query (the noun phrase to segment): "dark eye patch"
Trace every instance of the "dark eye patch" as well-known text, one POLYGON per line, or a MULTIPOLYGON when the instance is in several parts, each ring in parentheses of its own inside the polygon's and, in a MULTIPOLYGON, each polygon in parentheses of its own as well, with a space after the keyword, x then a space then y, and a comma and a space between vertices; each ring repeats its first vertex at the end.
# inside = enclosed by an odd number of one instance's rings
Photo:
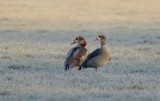
POLYGON ((78 40, 78 38, 75 39, 78 40))

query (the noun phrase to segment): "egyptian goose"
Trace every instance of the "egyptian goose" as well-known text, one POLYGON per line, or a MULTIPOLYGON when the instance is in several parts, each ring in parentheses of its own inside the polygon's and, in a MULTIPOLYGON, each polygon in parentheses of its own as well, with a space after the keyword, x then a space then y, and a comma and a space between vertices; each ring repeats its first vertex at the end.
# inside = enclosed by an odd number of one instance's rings
POLYGON ((88 52, 86 48, 85 48, 87 44, 85 38, 84 38, 80 36, 79 36, 75 38, 71 44, 72 45, 76 43, 78 44, 78 45, 74 47, 69 50, 66 56, 65 63, 64 64, 65 70, 67 70, 74 67, 79 66, 82 64, 88 55, 88 52))
POLYGON ((100 67, 101 67, 107 64, 111 58, 111 55, 108 45, 106 45, 106 37, 103 35, 98 35, 96 39, 96 40, 100 40, 101 42, 101 47, 95 50, 91 53, 90 53, 86 59, 82 64, 83 65, 79 66, 78 70, 80 70, 83 68, 81 67, 86 68, 95 68, 97 72, 97 68, 100 67))

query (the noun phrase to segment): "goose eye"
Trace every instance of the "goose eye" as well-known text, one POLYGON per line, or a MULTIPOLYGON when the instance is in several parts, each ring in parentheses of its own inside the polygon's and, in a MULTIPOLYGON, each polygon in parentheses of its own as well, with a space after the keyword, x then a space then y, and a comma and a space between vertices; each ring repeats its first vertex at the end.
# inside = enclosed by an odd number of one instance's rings
POLYGON ((99 34, 98 38, 102 38, 101 37, 99 34))

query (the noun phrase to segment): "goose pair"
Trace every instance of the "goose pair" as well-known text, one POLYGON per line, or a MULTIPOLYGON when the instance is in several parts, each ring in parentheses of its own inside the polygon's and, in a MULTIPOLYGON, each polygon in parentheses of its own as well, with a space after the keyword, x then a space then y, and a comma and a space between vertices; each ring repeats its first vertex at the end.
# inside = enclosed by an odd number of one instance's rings
POLYGON ((83 68, 95 68, 96 72, 97 70, 97 68, 101 67, 107 64, 111 58, 111 54, 109 48, 106 44, 106 37, 103 35, 99 35, 97 36, 95 41, 98 40, 102 41, 101 42, 101 46, 102 47, 98 48, 89 54, 89 53, 85 47, 87 43, 86 44, 86 40, 82 37, 80 36, 76 37, 71 45, 77 43, 78 45, 69 50, 66 56, 65 65, 65 70, 67 70, 74 67, 78 66, 79 67, 78 70, 81 70, 83 68))

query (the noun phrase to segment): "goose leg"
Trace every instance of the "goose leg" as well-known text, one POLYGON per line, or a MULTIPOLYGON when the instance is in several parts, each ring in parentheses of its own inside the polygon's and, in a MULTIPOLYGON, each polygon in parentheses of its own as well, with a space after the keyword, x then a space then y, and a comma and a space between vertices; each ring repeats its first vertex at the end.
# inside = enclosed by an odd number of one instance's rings
POLYGON ((97 67, 95 68, 96 72, 98 71, 97 67))
POLYGON ((68 64, 66 65, 64 70, 68 70, 69 69, 69 65, 68 64))
POLYGON ((82 69, 80 68, 82 67, 78 66, 78 71, 82 69))

